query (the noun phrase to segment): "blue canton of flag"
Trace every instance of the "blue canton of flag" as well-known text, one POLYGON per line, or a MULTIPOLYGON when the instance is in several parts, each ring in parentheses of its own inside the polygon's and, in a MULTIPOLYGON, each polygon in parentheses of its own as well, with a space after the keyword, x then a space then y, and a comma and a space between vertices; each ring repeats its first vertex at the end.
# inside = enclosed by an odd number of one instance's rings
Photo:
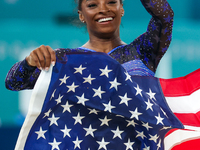
POLYGON ((160 150, 164 149, 163 142, 165 134, 172 128, 182 128, 182 124, 178 120, 171 111, 165 101, 158 79, 152 77, 130 76, 122 66, 116 61, 106 54, 94 52, 96 53, 86 53, 82 54, 76 53, 69 53, 66 57, 68 60, 66 64, 57 62, 55 66, 48 72, 43 71, 40 76, 35 86, 30 104, 29 111, 19 136, 16 149, 35 150, 89 150, 160 150))

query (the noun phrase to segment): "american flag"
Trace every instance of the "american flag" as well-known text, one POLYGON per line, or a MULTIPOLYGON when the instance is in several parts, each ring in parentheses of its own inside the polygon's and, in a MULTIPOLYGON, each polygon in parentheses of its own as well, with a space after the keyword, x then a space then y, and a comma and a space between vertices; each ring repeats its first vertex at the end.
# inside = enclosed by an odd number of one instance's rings
POLYGON ((20 150, 24 149, 31 150, 39 150, 43 149, 48 150, 136 150, 161 150, 165 148, 164 144, 165 134, 172 129, 182 129, 183 125, 174 114, 169 107, 165 98, 158 78, 150 77, 130 76, 122 66, 116 61, 105 53, 70 53, 66 56, 68 60, 66 64, 58 62, 47 72, 43 71, 40 76, 34 88, 30 102, 29 110, 19 136, 15 149, 20 150))
POLYGON ((160 79, 160 81, 164 95, 169 106, 178 119, 183 123, 185 129, 175 129, 168 132, 165 138, 165 150, 200 150, 200 79, 200 69, 197 70, 183 77, 176 78, 172 79, 160 79))

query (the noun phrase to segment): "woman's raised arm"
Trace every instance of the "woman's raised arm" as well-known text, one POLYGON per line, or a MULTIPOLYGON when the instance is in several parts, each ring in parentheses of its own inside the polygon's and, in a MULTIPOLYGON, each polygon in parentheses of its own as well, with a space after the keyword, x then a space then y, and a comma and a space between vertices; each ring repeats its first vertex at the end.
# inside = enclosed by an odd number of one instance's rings
POLYGON ((155 71, 157 67, 160 60, 165 53, 169 46, 172 38, 173 19, 174 15, 174 14, 167 0, 141 0, 141 1, 143 5, 152 17, 150 21, 146 32, 136 39, 134 42, 137 48, 137 52, 141 54, 142 59, 144 60, 146 65, 153 71, 155 71))

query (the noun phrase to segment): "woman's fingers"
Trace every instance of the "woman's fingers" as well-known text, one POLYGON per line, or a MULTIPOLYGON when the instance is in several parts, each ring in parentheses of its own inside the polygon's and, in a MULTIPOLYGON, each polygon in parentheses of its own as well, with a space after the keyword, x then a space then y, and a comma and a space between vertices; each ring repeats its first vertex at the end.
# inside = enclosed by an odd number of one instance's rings
POLYGON ((48 70, 50 66, 50 64, 53 64, 54 65, 56 61, 56 57, 55 52, 51 47, 42 45, 38 48, 32 51, 30 54, 26 59, 29 65, 31 66, 35 66, 40 69, 47 70, 48 70))
POLYGON ((48 70, 49 66, 50 68, 51 56, 46 46, 42 45, 42 47, 41 45, 39 49, 40 51, 39 50, 38 55, 42 69, 45 70, 43 69, 48 70))
POLYGON ((54 67, 56 60, 56 56, 55 52, 50 46, 46 46, 46 47, 48 50, 50 54, 51 60, 50 64, 51 63, 54 67))
POLYGON ((30 66, 35 66, 41 70, 42 68, 39 57, 38 56, 38 49, 36 49, 32 51, 28 57, 29 58, 28 61, 27 61, 30 66))

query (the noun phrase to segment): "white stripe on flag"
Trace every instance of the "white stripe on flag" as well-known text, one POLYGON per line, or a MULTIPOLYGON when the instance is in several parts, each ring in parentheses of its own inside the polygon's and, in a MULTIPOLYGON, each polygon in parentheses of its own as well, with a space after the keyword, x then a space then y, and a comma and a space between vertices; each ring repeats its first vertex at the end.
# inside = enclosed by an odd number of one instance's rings
POLYGON ((190 95, 188 96, 172 97, 165 97, 169 106, 174 113, 198 113, 196 112, 200 111, 200 101, 199 97, 200 93, 200 90, 198 90, 196 91, 190 95))
POLYGON ((195 139, 200 138, 200 133, 199 131, 195 131, 181 130, 177 130, 173 132, 172 133, 165 137, 164 141, 165 145, 165 150, 170 150, 175 146, 182 143, 183 142, 195 139))
POLYGON ((185 129, 191 130, 198 131, 200 132, 200 127, 190 126, 185 125, 185 127, 184 125, 185 129))
POLYGON ((27 116, 22 127, 18 138, 17 143, 15 147, 15 150, 20 150, 24 149, 25 143, 28 136, 30 130, 36 119, 40 113, 42 108, 45 97, 48 89, 51 78, 52 72, 52 67, 53 69, 52 65, 49 70, 50 71, 42 71, 37 81, 33 90, 32 95, 31 97, 28 111, 27 116))

